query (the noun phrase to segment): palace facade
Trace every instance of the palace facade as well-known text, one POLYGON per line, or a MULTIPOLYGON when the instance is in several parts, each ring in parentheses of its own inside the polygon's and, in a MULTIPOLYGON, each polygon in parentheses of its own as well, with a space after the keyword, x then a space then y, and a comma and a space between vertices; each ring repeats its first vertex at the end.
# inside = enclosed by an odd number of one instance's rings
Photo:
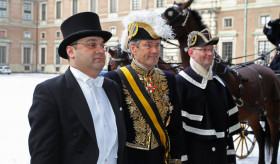
MULTIPOLYGON (((102 29, 109 31, 113 34, 107 45, 114 46, 119 44, 123 29, 122 19, 131 12, 142 10, 155 10, 161 13, 173 4, 174 0, 0 0, 0 65, 9 65, 13 72, 31 72, 54 73, 63 73, 68 67, 68 61, 59 57, 57 50, 59 45, 63 38, 60 28, 61 23, 70 16, 79 12, 89 11, 96 12, 100 17, 102 29)), ((269 20, 279 18, 280 8, 280 0, 194 0, 191 9, 199 11, 204 21, 211 30, 213 35, 220 37, 220 40, 217 49, 223 58, 240 58, 232 61, 238 63, 252 60, 258 57, 259 52, 271 50, 274 46, 268 42, 265 35, 262 32, 264 26, 269 20)), ((180 62, 180 51, 173 46, 163 42, 164 47, 170 47, 170 49, 162 49, 162 57, 167 62, 180 62)), ((262 63, 269 63, 269 56, 267 60, 262 63)), ((179 44, 174 39, 174 44, 179 44)))

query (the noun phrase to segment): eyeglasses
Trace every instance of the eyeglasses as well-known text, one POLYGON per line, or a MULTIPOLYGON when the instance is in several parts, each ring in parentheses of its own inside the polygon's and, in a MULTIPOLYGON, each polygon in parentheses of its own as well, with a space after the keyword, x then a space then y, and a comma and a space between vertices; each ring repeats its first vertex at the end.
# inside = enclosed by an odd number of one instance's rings
POLYGON ((75 42, 77 43, 72 43, 71 46, 79 44, 82 44, 86 46, 87 48, 92 49, 96 49, 101 48, 105 50, 106 50, 106 46, 105 48, 106 45, 103 43, 99 44, 101 43, 83 43, 75 42))
POLYGON ((150 43, 147 43, 142 46, 146 49, 150 49, 154 47, 157 49, 160 49, 160 44, 158 43, 154 44, 150 43))
POLYGON ((194 48, 192 49, 195 50, 196 50, 204 52, 213 52, 214 54, 214 49, 213 48, 205 49, 200 48, 202 49, 194 48))

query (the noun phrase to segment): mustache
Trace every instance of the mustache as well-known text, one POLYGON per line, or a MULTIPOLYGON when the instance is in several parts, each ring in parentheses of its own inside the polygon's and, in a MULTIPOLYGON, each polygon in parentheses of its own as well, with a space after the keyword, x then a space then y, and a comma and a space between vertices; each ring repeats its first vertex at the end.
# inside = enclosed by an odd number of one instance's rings
POLYGON ((103 54, 95 54, 94 58, 105 58, 103 54))
POLYGON ((150 54, 147 56, 152 57, 159 57, 159 54, 150 54))

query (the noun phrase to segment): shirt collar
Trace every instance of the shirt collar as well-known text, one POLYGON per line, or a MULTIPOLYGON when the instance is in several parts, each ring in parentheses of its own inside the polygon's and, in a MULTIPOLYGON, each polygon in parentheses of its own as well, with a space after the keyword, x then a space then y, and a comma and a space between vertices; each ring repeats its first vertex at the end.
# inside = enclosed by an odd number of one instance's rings
POLYGON ((83 82, 88 84, 90 87, 94 84, 97 87, 102 87, 104 81, 104 77, 103 76, 99 76, 96 78, 90 78, 90 77, 79 70, 71 66, 70 65, 70 69, 76 79, 79 80, 83 81, 83 82))

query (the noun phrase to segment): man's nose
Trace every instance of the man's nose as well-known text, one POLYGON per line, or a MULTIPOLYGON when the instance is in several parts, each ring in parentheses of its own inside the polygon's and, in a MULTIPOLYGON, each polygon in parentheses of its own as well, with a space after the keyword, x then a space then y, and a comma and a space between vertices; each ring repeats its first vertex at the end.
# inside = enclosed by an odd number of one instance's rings
POLYGON ((105 48, 101 46, 97 47, 97 52, 102 52, 100 53, 105 54, 105 48))
POLYGON ((156 53, 160 51, 160 48, 156 46, 152 46, 151 51, 151 52, 156 53))
POLYGON ((206 51, 207 55, 211 55, 212 56, 213 55, 214 57, 215 54, 213 50, 208 50, 206 51))

